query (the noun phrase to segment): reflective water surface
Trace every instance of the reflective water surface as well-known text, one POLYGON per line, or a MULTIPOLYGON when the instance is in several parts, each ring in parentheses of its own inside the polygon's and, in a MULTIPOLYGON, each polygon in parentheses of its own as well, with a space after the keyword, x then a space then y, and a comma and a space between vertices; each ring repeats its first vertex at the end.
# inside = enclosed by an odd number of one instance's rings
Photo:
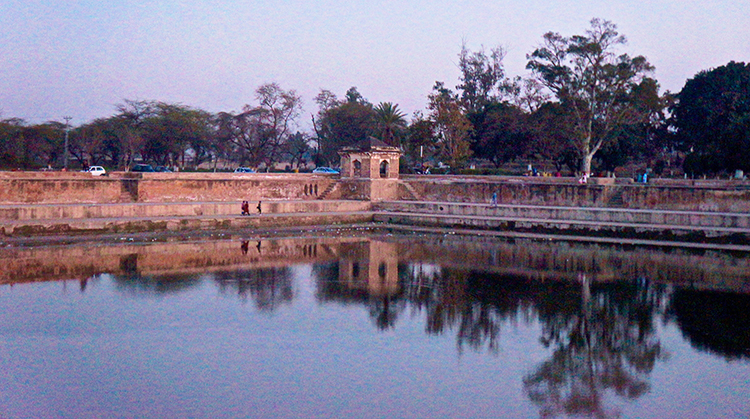
POLYGON ((97 243, 0 249, 0 418, 66 417, 451 418, 591 417, 596 418, 750 418, 750 254, 576 244, 552 241, 514 241, 477 237, 354 234, 335 237, 230 239, 192 242, 97 243))

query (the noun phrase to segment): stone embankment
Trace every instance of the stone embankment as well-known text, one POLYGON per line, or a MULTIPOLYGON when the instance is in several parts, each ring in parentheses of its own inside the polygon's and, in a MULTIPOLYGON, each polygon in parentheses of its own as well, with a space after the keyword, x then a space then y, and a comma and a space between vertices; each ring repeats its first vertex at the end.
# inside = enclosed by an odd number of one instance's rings
POLYGON ((335 175, 199 173, 149 174, 116 173, 106 178, 94 178, 84 173, 7 173, 0 173, 0 234, 6 237, 19 237, 70 234, 145 232, 149 231, 222 230, 352 224, 376 222, 382 225, 415 226, 539 234, 567 234, 582 237, 617 237, 702 243, 729 243, 742 246, 750 245, 750 183, 738 181, 658 181, 645 185, 622 179, 595 179, 587 185, 579 185, 574 178, 555 178, 431 176, 405 176, 400 179, 343 179, 335 175), (240 216, 241 200, 249 200, 250 216, 240 216), (489 205, 492 194, 497 195, 499 204, 489 205))
POLYGON ((204 202, 89 204, 48 204, 0 205, 0 233, 7 237, 20 237, 67 234, 132 233, 159 231, 228 230, 259 228, 349 224, 372 222, 371 204, 364 201, 331 201, 321 200, 299 201, 259 201, 249 202, 250 215, 241 215, 241 202, 204 202))

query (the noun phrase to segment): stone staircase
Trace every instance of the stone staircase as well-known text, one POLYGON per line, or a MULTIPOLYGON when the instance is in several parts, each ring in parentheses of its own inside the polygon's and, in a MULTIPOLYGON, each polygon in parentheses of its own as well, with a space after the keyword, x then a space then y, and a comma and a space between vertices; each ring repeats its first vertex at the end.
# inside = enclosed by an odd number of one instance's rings
POLYGON ((408 195, 409 196, 405 198, 405 200, 412 201, 423 201, 423 199, 421 195, 413 188, 413 186, 408 183, 402 181, 401 185, 403 185, 408 195))
POLYGON ((607 207, 612 208, 623 208, 624 206, 623 193, 624 189, 620 187, 613 187, 613 191, 609 197, 606 203, 607 207))
POLYGON ((330 184, 329 185, 323 192, 318 195, 316 199, 321 200, 326 200, 331 193, 335 190, 336 190, 339 185, 339 182, 334 182, 330 184))
POLYGON ((710 243, 728 243, 746 246, 750 245, 750 214, 746 213, 653 210, 600 207, 573 207, 501 204, 496 206, 476 203, 402 201, 380 202, 374 205, 374 221, 396 225, 507 231, 536 234, 565 234, 577 236, 622 238, 710 243))

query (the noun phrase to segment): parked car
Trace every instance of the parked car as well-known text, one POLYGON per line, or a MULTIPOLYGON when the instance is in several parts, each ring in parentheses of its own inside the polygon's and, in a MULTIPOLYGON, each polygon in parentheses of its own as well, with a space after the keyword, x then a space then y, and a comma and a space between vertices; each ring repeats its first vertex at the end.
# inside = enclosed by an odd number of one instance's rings
POLYGON ((132 172, 155 172, 154 168, 149 164, 135 164, 131 169, 132 172))
POLYGON ((233 171, 235 172, 233 173, 255 173, 255 170, 247 167, 239 167, 233 171))
POLYGON ((93 176, 107 176, 106 170, 101 166, 90 166, 89 168, 84 170, 84 172, 88 172, 89 173, 93 176))
POLYGON ((314 173, 321 173, 334 174, 338 174, 339 172, 338 170, 328 167, 317 167, 311 172, 314 173))
POLYGON ((164 166, 157 166, 155 169, 156 172, 171 173, 172 173, 172 170, 164 166))

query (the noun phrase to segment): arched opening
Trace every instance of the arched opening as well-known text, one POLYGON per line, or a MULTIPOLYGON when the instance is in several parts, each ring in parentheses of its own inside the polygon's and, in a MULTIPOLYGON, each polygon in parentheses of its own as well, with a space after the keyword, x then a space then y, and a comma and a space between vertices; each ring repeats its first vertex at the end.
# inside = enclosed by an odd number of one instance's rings
POLYGON ((352 278, 355 279, 359 277, 359 273, 360 269, 359 264, 358 262, 353 262, 352 267, 352 278))
POLYGON ((384 160, 380 162, 380 177, 383 178, 387 178, 388 176, 388 161, 384 160))
POLYGON ((378 267, 378 274, 382 283, 385 283, 387 272, 387 266, 385 262, 381 262, 378 267))
POLYGON ((353 177, 361 177, 361 171, 362 165, 360 161, 358 160, 354 160, 353 163, 353 177))

